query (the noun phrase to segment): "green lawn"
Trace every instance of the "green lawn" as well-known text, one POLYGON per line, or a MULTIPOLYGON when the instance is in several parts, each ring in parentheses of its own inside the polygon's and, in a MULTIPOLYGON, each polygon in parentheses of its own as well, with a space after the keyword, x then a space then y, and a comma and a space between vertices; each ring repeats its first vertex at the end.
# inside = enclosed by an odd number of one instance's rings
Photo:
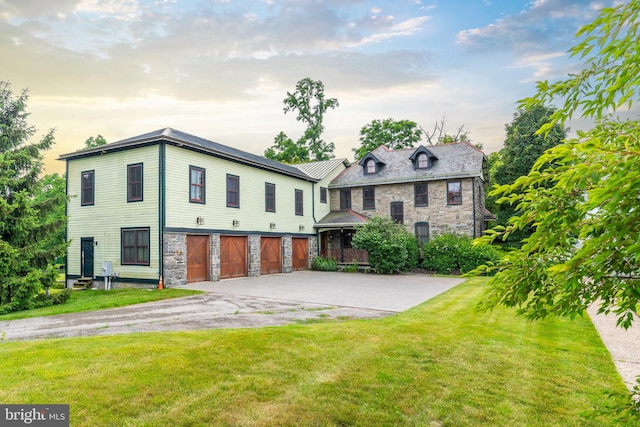
MULTIPOLYGON (((135 289, 96 290, 83 290, 73 291, 68 301, 64 304, 21 311, 0 315, 0 321, 55 315, 68 313, 90 311, 103 309, 120 307, 135 304, 188 296, 203 293, 199 291, 180 289, 165 289, 161 290, 153 289, 135 289)), ((50 292, 59 292, 57 289, 50 292)))
POLYGON ((72 426, 199 426, 203 425, 292 426, 586 426, 633 425, 631 420, 617 422, 613 409, 629 402, 628 392, 589 319, 567 320, 551 319, 535 323, 514 317, 511 311, 501 309, 485 315, 474 311, 487 281, 477 277, 405 313, 382 319, 318 323, 267 328, 136 334, 116 336, 0 343, 0 403, 70 403, 72 426))

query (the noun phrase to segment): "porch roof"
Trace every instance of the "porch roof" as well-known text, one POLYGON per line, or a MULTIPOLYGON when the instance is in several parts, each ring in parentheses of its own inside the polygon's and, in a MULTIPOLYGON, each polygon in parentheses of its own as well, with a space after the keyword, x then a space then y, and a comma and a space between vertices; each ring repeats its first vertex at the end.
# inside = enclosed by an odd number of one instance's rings
POLYGON ((352 228, 358 225, 361 225, 367 222, 367 217, 361 214, 351 210, 342 210, 340 211, 332 211, 314 225, 314 228, 321 229, 347 227, 352 228))

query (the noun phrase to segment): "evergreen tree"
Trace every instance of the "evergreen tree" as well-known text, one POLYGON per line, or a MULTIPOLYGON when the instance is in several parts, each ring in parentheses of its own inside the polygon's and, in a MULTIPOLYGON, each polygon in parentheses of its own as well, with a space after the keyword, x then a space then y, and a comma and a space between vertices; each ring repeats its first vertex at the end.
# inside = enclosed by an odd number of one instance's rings
MULTIPOLYGON (((549 121, 555 109, 545 106, 537 105, 526 109, 519 109, 514 115, 512 122, 506 125, 506 137, 503 148, 499 151, 498 157, 494 156, 494 160, 499 160, 494 164, 490 163, 492 170, 491 183, 498 185, 513 184, 519 177, 528 175, 538 158, 548 149, 561 144, 566 137, 568 129, 556 123, 551 129, 549 133, 541 134, 536 133, 539 128, 549 121)), ((497 203, 500 196, 490 194, 487 198, 487 208, 496 215, 498 225, 507 226, 510 218, 517 214, 516 204, 505 200, 501 203, 497 203)), ((518 245, 522 240, 531 235, 534 229, 532 225, 519 230, 514 230, 506 240, 512 244, 518 245)))
POLYGON ((51 148, 54 143, 53 129, 48 132, 36 143, 29 142, 37 130, 28 124, 27 119, 29 115, 26 111, 28 96, 26 89, 18 96, 14 96, 9 82, 0 82, 0 313, 30 308, 34 298, 43 287, 48 288, 55 280, 55 270, 53 265, 56 258, 63 255, 66 246, 64 240, 53 243, 60 228, 64 226, 65 217, 58 215, 60 205, 66 203, 66 197, 64 193, 52 191, 52 197, 47 197, 41 193, 47 193, 53 189, 42 185, 39 177, 43 169, 42 152, 51 148))

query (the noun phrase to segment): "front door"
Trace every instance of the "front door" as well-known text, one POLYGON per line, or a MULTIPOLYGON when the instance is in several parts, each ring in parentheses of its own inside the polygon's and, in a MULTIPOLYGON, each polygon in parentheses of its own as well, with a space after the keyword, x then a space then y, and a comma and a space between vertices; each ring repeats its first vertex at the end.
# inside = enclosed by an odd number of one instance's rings
POLYGON ((93 278, 94 276, 94 237, 88 238, 81 238, 81 276, 93 278))

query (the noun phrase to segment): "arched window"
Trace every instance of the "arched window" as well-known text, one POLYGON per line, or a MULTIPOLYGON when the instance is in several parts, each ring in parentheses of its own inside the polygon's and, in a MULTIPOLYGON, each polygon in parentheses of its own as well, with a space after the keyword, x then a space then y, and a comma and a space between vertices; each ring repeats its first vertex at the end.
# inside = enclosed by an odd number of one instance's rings
POLYGON ((427 154, 423 153, 420 153, 417 158, 418 169, 427 169, 429 166, 429 160, 427 154))
POLYGON ((369 159, 366 163, 366 173, 368 174, 372 174, 376 173, 376 165, 374 160, 373 159, 369 159))

